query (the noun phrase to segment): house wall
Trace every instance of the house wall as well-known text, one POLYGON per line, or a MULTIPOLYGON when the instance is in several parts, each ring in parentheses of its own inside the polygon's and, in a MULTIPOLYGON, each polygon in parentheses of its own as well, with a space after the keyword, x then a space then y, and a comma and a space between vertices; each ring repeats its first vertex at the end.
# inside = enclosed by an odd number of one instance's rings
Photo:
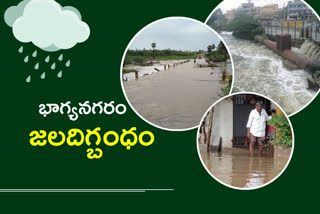
POLYGON ((231 148, 232 146, 233 130, 233 102, 231 98, 228 98, 223 100, 216 105, 214 106, 213 123, 211 137, 211 145, 215 146, 219 146, 220 137, 222 137, 222 147, 224 148, 228 147, 231 148))

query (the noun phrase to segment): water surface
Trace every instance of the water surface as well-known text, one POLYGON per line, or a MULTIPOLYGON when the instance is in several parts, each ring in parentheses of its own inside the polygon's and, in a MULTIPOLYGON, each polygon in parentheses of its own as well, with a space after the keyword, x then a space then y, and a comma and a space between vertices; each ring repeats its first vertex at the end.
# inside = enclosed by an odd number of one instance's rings
POLYGON ((221 35, 224 39, 232 55, 234 63, 235 71, 234 92, 240 91, 255 92, 269 97, 276 102, 289 114, 294 113, 304 107, 316 94, 316 92, 308 89, 307 78, 311 76, 306 71, 299 69, 289 62, 283 59, 275 53, 261 44, 250 41, 237 39, 227 32, 222 32, 221 35))
POLYGON ((289 159, 291 153, 291 149, 282 149, 284 150, 279 152, 273 153, 275 152, 263 150, 263 154, 260 158, 258 154, 258 149, 256 149, 254 157, 250 157, 249 150, 241 148, 224 148, 221 153, 211 152, 207 152, 205 143, 199 145, 201 157, 208 170, 219 180, 226 184, 236 187, 243 188, 255 188, 261 186, 266 183, 270 181, 278 175, 286 165, 289 159))
MULTIPOLYGON (((190 62, 162 71, 141 76, 136 80, 125 81, 124 86, 127 97, 134 108, 140 115, 149 121, 164 128, 175 129, 181 129, 190 128, 198 125, 203 115, 210 106, 224 95, 221 89, 227 85, 227 81, 222 81, 222 73, 225 69, 230 76, 232 73, 231 63, 218 63, 219 67, 209 68, 211 67, 199 68, 191 59, 190 62)), ((204 59, 198 59, 196 64, 206 64, 204 59)))

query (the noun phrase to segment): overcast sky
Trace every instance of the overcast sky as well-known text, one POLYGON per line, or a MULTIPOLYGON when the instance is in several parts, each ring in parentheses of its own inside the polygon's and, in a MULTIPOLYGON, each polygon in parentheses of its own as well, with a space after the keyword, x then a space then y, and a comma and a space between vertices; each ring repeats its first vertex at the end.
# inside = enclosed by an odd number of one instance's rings
POLYGON ((150 26, 140 33, 135 39, 132 43, 129 49, 151 49, 151 43, 155 42, 158 50, 166 49, 179 50, 189 50, 193 51, 201 49, 206 50, 208 45, 215 44, 216 46, 219 44, 220 40, 213 31, 203 25, 193 21, 184 19, 168 19, 156 23, 150 26))
MULTIPOLYGON (((221 11, 225 12, 228 10, 233 9, 239 7, 242 3, 246 3, 249 1, 245 0, 225 0, 218 6, 223 10, 221 11)), ((290 0, 252 0, 251 2, 255 4, 253 5, 260 7, 258 6, 263 6, 271 4, 278 4, 279 7, 282 7, 287 5, 287 2, 290 0)))

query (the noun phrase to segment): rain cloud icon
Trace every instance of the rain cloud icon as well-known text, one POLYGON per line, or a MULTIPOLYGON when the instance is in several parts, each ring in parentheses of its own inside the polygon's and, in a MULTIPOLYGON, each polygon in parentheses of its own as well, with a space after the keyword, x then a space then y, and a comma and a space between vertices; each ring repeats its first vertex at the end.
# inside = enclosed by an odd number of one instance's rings
MULTIPOLYGON (((88 24, 82 21, 81 13, 74 7, 69 6, 63 7, 60 4, 53 0, 23 0, 18 5, 10 7, 5 11, 4 18, 5 21, 8 26, 12 27, 12 31, 15 38, 22 43, 31 43, 44 52, 49 52, 47 56, 43 59, 38 59, 33 68, 38 71, 41 67, 49 67, 50 70, 55 70, 57 64, 61 64, 66 68, 70 67, 71 62, 70 59, 64 59, 63 52, 55 59, 51 59, 54 57, 50 57, 50 53, 62 50, 70 49, 79 43, 83 43, 89 38, 90 30, 88 24)), ((26 63, 30 62, 30 58, 37 58, 38 54, 36 49, 30 55, 26 54, 23 61, 26 63)), ((18 50, 20 54, 24 54, 24 46, 21 46, 18 50)), ((58 79, 62 77, 62 70, 59 70, 57 74, 58 79)), ((44 71, 40 76, 41 79, 45 79, 46 75, 44 71)), ((26 78, 26 82, 31 82, 31 74, 26 78)))

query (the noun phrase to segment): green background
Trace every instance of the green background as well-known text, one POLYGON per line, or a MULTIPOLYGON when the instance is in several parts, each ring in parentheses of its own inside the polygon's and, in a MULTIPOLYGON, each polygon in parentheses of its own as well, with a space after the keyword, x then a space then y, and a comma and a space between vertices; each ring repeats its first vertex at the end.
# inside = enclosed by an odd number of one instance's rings
MULTIPOLYGON (((8 206, 10 211, 17 210, 24 211, 28 208, 56 211, 66 211, 65 206, 73 207, 73 212, 78 211, 98 212, 98 209, 121 211, 183 211, 181 210, 236 212, 264 212, 308 210, 317 206, 319 189, 318 157, 320 149, 317 131, 319 115, 317 111, 320 107, 319 98, 315 99, 307 108, 291 118, 295 133, 295 149, 292 160, 287 169, 276 181, 266 187, 252 191, 242 191, 230 189, 215 181, 202 166, 196 148, 196 130, 181 132, 163 131, 151 126, 138 117, 130 108, 122 92, 119 75, 122 56, 131 38, 146 25, 158 19, 171 16, 184 16, 204 21, 219 2, 204 0, 199 1, 181 0, 141 1, 84 1, 58 0, 63 6, 70 5, 79 9, 84 21, 88 23, 91 29, 90 39, 68 51, 62 51, 71 61, 71 68, 65 70, 62 80, 55 77, 57 73, 47 72, 47 80, 40 80, 40 74, 48 69, 33 70, 33 63, 24 64, 23 55, 17 51, 21 45, 14 37, 10 28, 1 19, 0 24, 1 33, 0 38, 1 45, 0 58, 1 115, 0 142, 0 188, 174 188, 174 192, 118 193, 0 193, 1 210, 8 206), (78 148, 45 146, 44 148, 30 146, 28 134, 33 130, 59 130, 66 131, 74 127, 93 129, 101 126, 103 131, 114 130, 121 134, 121 129, 128 129, 135 126, 139 131, 150 130, 155 134, 156 141, 151 147, 134 146, 130 152, 120 145, 112 147, 103 147, 104 155, 100 160, 90 160, 86 158, 85 146, 78 148), (113 101, 126 104, 128 108, 127 113, 121 116, 115 114, 111 116, 82 116, 75 122, 70 121, 65 115, 51 115, 44 119, 37 111, 40 103, 61 103, 69 100, 73 103, 87 101, 113 101), (25 84, 25 78, 32 73, 32 84, 25 84)), ((0 2, 1 15, 10 6, 18 4, 19 0, 5 1, 0 2)), ((314 0, 308 2, 316 11, 320 11, 320 3, 314 0)), ((31 54, 35 48, 31 45, 25 45, 25 51, 31 54)), ((40 51, 38 56, 45 58, 45 53, 40 51)), ((52 55, 56 58, 59 52, 52 55)))

